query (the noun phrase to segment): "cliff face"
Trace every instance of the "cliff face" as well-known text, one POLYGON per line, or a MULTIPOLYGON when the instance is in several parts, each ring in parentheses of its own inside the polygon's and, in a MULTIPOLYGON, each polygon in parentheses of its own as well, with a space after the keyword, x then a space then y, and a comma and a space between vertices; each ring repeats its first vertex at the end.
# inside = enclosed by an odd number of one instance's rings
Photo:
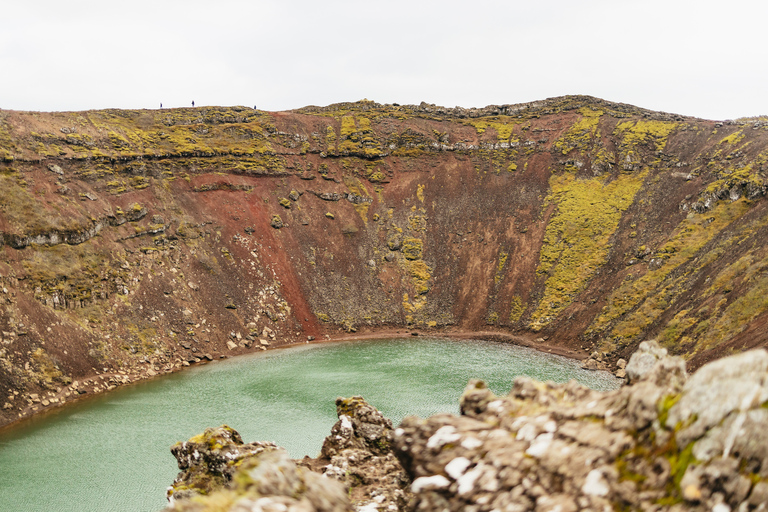
POLYGON ((271 114, 242 107, 136 111, 111 110, 68 113, 0 112, 0 300, 1 423, 81 392, 106 388, 199 361, 338 332, 395 327, 497 331, 601 354, 610 361, 630 355, 642 339, 652 336, 695 366, 724 354, 766 344, 766 268, 768 125, 763 119, 715 122, 658 113, 587 97, 562 97, 529 104, 470 109, 389 105, 361 102, 271 114))

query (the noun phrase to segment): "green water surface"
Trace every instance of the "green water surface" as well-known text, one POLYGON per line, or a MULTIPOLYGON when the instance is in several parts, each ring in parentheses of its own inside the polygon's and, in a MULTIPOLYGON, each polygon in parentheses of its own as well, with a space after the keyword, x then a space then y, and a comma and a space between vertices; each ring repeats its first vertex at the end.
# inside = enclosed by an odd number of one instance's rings
POLYGON ((168 447, 211 427, 226 424, 239 431, 245 442, 268 439, 286 448, 294 458, 317 455, 336 418, 334 401, 337 396, 361 395, 396 424, 406 415, 428 416, 438 412, 458 412, 458 400, 470 377, 483 379, 496 394, 507 394, 515 376, 524 374, 540 380, 563 382, 573 378, 597 390, 614 389, 619 381, 608 373, 583 371, 576 361, 507 344, 472 340, 462 341, 420 337, 300 346, 225 360, 117 390, 63 408, 0 433, 0 511, 144 512, 157 511, 166 506, 165 490, 179 471, 168 447))

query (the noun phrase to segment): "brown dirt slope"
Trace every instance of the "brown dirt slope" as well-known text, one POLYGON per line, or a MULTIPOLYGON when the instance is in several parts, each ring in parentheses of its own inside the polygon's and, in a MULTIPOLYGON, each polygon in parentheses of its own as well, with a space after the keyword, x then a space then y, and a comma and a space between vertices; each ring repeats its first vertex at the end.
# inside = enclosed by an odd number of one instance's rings
POLYGON ((768 213, 765 200, 768 153, 768 122, 762 119, 715 122, 660 113, 575 95, 526 104, 469 109, 375 104, 368 101, 272 113, 242 107, 130 111, 116 110, 52 113, 0 112, 0 425, 86 392, 98 391, 197 362, 344 332, 402 329, 490 331, 575 352, 602 351, 612 360, 628 356, 642 339, 654 338, 695 367, 712 358, 766 344, 768 311, 768 213))

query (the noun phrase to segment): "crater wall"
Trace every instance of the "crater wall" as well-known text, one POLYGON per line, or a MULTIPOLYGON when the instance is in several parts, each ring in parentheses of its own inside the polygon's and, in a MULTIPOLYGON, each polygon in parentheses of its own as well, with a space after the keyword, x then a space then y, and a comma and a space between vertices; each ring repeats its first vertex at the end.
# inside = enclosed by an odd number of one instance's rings
POLYGON ((432 105, 383 105, 367 101, 271 113, 243 107, 53 113, 0 111, 0 380, 0 422, 5 423, 79 396, 204 361, 344 333, 400 330, 489 331, 586 354, 595 353, 608 365, 632 353, 643 339, 654 338, 694 368, 713 358, 766 344, 768 221, 765 202, 768 122, 761 118, 717 122, 666 114, 582 96, 568 96, 528 104, 448 109, 432 105))

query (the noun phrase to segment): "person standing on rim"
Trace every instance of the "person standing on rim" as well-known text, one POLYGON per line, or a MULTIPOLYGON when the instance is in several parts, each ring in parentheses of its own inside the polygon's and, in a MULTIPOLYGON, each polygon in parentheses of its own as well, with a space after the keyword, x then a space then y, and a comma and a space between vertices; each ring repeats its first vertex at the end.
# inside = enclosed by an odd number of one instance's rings
POLYGON ((195 105, 194 99, 192 102, 192 107, 196 106, 195 105))

